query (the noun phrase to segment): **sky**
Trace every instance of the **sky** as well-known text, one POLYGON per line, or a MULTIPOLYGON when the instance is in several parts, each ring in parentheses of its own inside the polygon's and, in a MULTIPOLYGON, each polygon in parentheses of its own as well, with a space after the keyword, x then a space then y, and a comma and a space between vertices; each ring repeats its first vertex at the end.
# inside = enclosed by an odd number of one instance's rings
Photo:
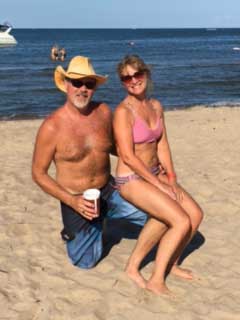
POLYGON ((231 28, 240 28, 240 0, 0 0, 0 22, 9 21, 16 28, 207 28, 231 28))

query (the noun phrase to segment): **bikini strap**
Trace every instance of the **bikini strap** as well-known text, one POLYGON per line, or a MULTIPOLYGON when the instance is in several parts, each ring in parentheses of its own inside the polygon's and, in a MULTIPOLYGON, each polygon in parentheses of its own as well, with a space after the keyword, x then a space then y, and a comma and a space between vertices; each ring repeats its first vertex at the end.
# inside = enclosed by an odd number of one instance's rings
POLYGON ((132 116, 133 125, 135 122, 136 117, 137 119, 137 114, 135 110, 129 106, 131 106, 131 103, 127 102, 125 102, 124 105, 126 108, 127 109, 131 112, 132 116))
MULTIPOLYGON (((127 109, 130 110, 131 114, 132 113, 134 121, 135 121, 135 119, 139 117, 135 109, 130 107, 131 105, 131 103, 129 102, 125 102, 124 104, 127 109)), ((157 108, 154 105, 151 98, 150 100, 149 98, 149 103, 151 104, 152 108, 154 111, 156 115, 157 119, 157 121, 162 118, 160 113, 159 113, 157 108)))
POLYGON ((161 118, 160 119, 162 118, 161 114, 158 109, 158 108, 155 107, 152 101, 154 99, 149 99, 149 101, 152 106, 152 107, 156 114, 157 118, 161 118))
POLYGON ((127 102, 123 104, 125 105, 125 107, 129 110, 131 110, 129 111, 133 114, 134 118, 138 115, 137 114, 135 110, 136 109, 134 109, 129 106, 132 106, 132 104, 128 102, 127 102))

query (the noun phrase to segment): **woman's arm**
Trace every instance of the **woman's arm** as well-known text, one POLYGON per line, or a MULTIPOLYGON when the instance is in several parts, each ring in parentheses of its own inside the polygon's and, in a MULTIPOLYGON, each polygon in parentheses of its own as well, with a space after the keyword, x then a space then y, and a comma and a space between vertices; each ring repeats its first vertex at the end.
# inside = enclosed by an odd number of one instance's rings
POLYGON ((177 179, 173 164, 172 157, 169 144, 168 141, 166 128, 165 124, 164 113, 163 108, 159 102, 156 103, 158 103, 158 107, 160 114, 162 122, 163 130, 162 136, 158 144, 158 157, 163 167, 166 172, 169 182, 176 182, 177 179))

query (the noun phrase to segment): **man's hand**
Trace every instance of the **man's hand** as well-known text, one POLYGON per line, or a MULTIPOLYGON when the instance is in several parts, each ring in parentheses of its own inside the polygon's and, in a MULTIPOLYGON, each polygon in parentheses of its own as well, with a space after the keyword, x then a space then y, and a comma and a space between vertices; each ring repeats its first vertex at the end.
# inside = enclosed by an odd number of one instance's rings
POLYGON ((98 217, 98 216, 95 212, 95 206, 93 202, 89 201, 84 199, 82 195, 76 195, 72 197, 71 206, 72 208, 85 218, 89 220, 93 220, 93 219, 98 217))

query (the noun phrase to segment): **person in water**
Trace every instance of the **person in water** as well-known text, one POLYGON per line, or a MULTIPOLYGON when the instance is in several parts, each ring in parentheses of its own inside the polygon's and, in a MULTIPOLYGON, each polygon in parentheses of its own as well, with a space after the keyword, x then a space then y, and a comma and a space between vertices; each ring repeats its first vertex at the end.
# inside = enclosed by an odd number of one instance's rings
POLYGON ((64 60, 65 62, 66 54, 66 50, 63 48, 61 48, 58 53, 59 60, 63 62, 64 60))
POLYGON ((51 60, 56 61, 59 59, 59 49, 57 45, 54 45, 51 49, 51 51, 50 56, 51 60))
POLYGON ((148 97, 147 91, 151 78, 150 69, 140 57, 136 55, 125 56, 118 66, 118 74, 126 93, 124 100, 117 106, 114 117, 114 131, 119 157, 116 172, 116 184, 122 197, 140 209, 148 213, 149 218, 140 234, 136 245, 130 257, 125 270, 128 276, 137 283, 140 287, 148 289, 157 294, 170 293, 165 281, 166 276, 169 272, 185 279, 193 279, 192 271, 178 267, 179 257, 196 232, 203 218, 203 213, 200 207, 186 191, 179 185, 171 156, 164 119, 164 111, 160 102, 153 98, 148 97), (157 245, 155 264, 152 275, 148 281, 143 277, 139 270, 141 262, 155 245, 157 245))

